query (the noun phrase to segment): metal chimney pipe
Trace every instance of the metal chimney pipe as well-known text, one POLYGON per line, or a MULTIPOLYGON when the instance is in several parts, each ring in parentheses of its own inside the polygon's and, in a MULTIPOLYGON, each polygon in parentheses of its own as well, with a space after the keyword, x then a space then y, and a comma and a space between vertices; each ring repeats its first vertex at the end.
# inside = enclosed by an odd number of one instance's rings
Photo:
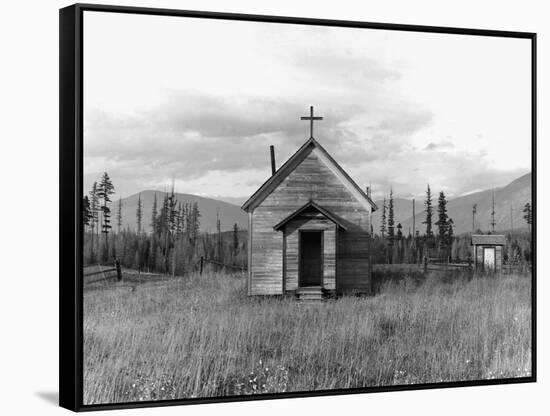
POLYGON ((275 157, 274 146, 275 145, 270 145, 270 151, 271 163, 272 175, 274 175, 276 171, 275 157))

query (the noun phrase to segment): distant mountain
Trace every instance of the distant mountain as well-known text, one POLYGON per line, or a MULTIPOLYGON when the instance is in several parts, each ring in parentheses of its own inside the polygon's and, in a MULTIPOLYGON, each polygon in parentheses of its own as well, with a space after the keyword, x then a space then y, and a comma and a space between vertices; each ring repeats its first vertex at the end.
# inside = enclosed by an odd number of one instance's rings
MULTIPOLYGON (((508 230, 513 227, 518 230, 527 228, 522 211, 525 203, 531 202, 531 173, 524 175, 505 186, 494 189, 495 201, 495 230, 508 230)), ((449 217, 453 219, 455 235, 472 231, 472 206, 477 203, 477 212, 475 218, 475 230, 490 231, 493 189, 467 194, 466 195, 449 200, 447 206, 449 217)), ((408 234, 410 228, 412 233, 413 224, 412 211, 412 200, 395 198, 394 202, 395 208, 395 225, 401 222, 404 235, 408 234)), ((416 200, 416 227, 422 234, 425 229, 425 225, 421 223, 425 220, 424 200, 416 200)), ((376 233, 380 230, 382 207, 383 201, 375 201, 380 209, 373 214, 373 226, 376 233)), ((439 195, 438 191, 433 189, 434 224, 437 220, 437 199, 439 195)))
MULTIPOLYGON (((234 222, 238 224, 239 229, 244 230, 248 228, 248 221, 246 213, 239 206, 222 201, 190 194, 176 193, 176 201, 184 203, 192 203, 197 202, 200 213, 200 227, 201 231, 214 232, 216 229, 216 220, 218 211, 220 219, 222 231, 228 231, 233 229, 234 222)), ((155 193, 157 196, 157 201, 159 209, 166 193, 161 191, 146 190, 141 193, 141 198, 143 210, 143 226, 146 231, 150 231, 152 209, 155 193)), ((136 213, 139 194, 135 194, 122 199, 122 222, 124 228, 128 227, 134 231, 136 228, 136 213)), ((118 200, 114 200, 111 207, 114 225, 116 222, 115 218, 118 208, 118 200)))
MULTIPOLYGON (((522 210, 526 202, 531 202, 531 173, 517 179, 504 187, 495 188, 495 210, 496 230, 510 230, 513 222, 514 230, 527 229, 522 210)), ((176 193, 177 202, 188 203, 197 202, 201 215, 200 222, 202 231, 212 232, 216 231, 216 216, 219 211, 222 231, 230 231, 233 227, 233 223, 237 223, 240 230, 245 230, 249 227, 246 213, 237 205, 219 200, 190 194, 176 193)), ((447 205, 449 217, 453 219, 455 234, 472 231, 472 206, 477 203, 477 211, 475 219, 475 228, 484 231, 490 231, 492 196, 493 190, 486 190, 466 195, 449 200, 447 205)), ((401 222, 404 235, 413 230, 412 209, 412 200, 400 198, 394 198, 394 207, 395 225, 401 222)), ((157 193, 159 208, 166 192, 147 190, 141 193, 143 209, 143 226, 146 231, 150 231, 151 215, 154 196, 157 193)), ((129 226, 132 230, 136 228, 136 214, 138 194, 122 199, 123 227, 129 226)), ((422 223, 425 219, 424 200, 416 200, 416 227, 422 234, 426 227, 422 223)), ((375 232, 379 234, 383 201, 375 201, 379 208, 373 215, 373 226, 375 232)), ((438 191, 433 189, 434 224, 437 220, 437 205, 438 191)), ((118 200, 114 200, 111 207, 114 224, 118 205, 118 200)))

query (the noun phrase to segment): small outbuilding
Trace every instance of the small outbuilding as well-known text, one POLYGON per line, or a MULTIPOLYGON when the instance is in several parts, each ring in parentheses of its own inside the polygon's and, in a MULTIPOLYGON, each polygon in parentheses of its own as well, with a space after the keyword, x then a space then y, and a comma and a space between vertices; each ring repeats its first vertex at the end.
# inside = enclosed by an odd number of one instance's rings
POLYGON ((242 209, 248 213, 249 221, 248 262, 248 295, 305 294, 335 292, 369 293, 371 286, 371 262, 370 258, 371 216, 376 206, 367 193, 360 188, 312 136, 243 204, 242 209))
POLYGON ((502 267, 502 249, 505 244, 505 235, 498 235, 492 234, 490 235, 472 235, 471 243, 473 247, 474 267, 476 271, 490 272, 491 271, 501 271, 502 267))

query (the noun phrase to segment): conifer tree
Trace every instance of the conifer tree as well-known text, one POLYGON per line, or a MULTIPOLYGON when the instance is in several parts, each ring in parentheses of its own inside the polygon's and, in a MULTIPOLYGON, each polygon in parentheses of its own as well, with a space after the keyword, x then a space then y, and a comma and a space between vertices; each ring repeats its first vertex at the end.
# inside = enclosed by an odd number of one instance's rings
POLYGON ((122 201, 121 197, 119 197, 117 213, 116 219, 117 221, 117 233, 120 233, 122 225, 122 201))
POLYGON ((153 235, 157 235, 157 214, 158 216, 157 207, 157 195, 155 192, 153 202, 151 220, 151 225, 152 233, 153 235))
POLYGON ((99 206, 98 187, 97 182, 94 182, 91 190, 89 194, 90 196, 90 211, 91 215, 90 222, 91 234, 90 257, 90 263, 95 263, 94 244, 94 233, 98 232, 99 224, 99 206))
POLYGON ((217 235, 217 257, 220 261, 221 260, 222 252, 222 248, 221 229, 221 223, 219 215, 219 210, 218 208, 217 215, 216 223, 217 235))
POLYGON ((426 194, 425 205, 426 218, 423 224, 426 224, 426 237, 429 238, 433 237, 432 224, 432 219, 433 211, 431 191, 428 183, 426 194))
POLYGON ((176 236, 178 240, 183 234, 184 228, 183 229, 184 223, 184 215, 183 206, 181 202, 181 200, 178 204, 177 212, 176 217, 176 236))
POLYGON ((89 199, 87 195, 85 195, 82 201, 82 222, 84 231, 86 231, 86 227, 90 225, 91 215, 90 204, 89 199))
POLYGON ((178 218, 177 201, 174 189, 172 186, 172 190, 167 200, 168 206, 167 205, 168 213, 168 227, 171 238, 174 238, 176 233, 178 218))
POLYGON ((387 208, 386 203, 386 198, 384 197, 382 209, 381 221, 380 230, 382 238, 383 239, 385 239, 385 234, 387 230, 386 223, 387 220, 386 215, 387 208))
POLYGON ((448 223, 447 206, 446 208, 447 202, 443 191, 439 192, 438 205, 438 220, 435 224, 438 228, 438 233, 440 248, 447 247, 448 243, 448 223))
POLYGON ((387 220, 388 228, 388 235, 389 245, 392 247, 395 239, 394 218, 394 206, 393 195, 393 191, 390 187, 390 192, 388 206, 388 222, 387 220))
POLYGON ((140 235, 142 231, 142 226, 143 210, 141 198, 141 193, 139 193, 138 196, 138 200, 136 212, 137 232, 139 236, 140 235))
POLYGON ((115 190, 111 180, 107 172, 104 172, 98 187, 98 190, 97 194, 99 199, 103 201, 101 206, 102 218, 102 232, 105 236, 105 251, 103 256, 103 260, 106 261, 108 258, 109 252, 108 235, 110 231, 111 227, 110 222, 111 212, 108 204, 111 202, 110 196, 114 194, 115 190))
MULTIPOLYGON (((402 228, 402 227, 401 223, 398 223, 396 229, 397 227, 397 233, 396 237, 399 242, 403 237, 402 228)), ((410 235, 410 229, 409 231, 409 237, 410 235)))
POLYGON ((112 228, 110 224, 110 212, 109 203, 111 203, 110 196, 114 194, 115 190, 111 180, 107 172, 104 172, 100 182, 97 189, 97 195, 100 200, 102 200, 101 208, 102 216, 102 233, 108 234, 110 229, 112 228))
POLYGON ((190 240, 193 248, 195 248, 198 235, 200 226, 200 213, 197 202, 194 202, 191 207, 190 220, 191 218, 190 225, 190 240))
POLYGON ((157 256, 158 252, 157 247, 158 243, 157 230, 157 213, 158 215, 157 208, 157 195, 155 192, 153 202, 151 218, 151 237, 149 247, 149 260, 150 268, 155 269, 157 264, 157 256))

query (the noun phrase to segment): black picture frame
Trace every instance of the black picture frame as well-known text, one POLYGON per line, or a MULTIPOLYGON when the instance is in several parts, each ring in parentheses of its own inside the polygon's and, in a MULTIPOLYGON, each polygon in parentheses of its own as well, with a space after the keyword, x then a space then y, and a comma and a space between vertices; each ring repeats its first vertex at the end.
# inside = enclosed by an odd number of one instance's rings
POLYGON ((536 123, 537 119, 536 72, 536 33, 382 23, 224 13, 90 4, 76 4, 59 10, 59 50, 59 91, 60 97, 59 120, 60 133, 59 164, 60 207, 59 304, 59 361, 59 404, 63 407, 75 411, 83 411, 237 401, 382 392, 517 383, 528 383, 537 381, 536 284, 536 226, 537 222, 536 159, 536 123), (83 15, 85 11, 173 16, 245 21, 378 29, 401 31, 530 39, 531 43, 531 125, 532 200, 533 208, 532 236, 533 258, 531 299, 532 305, 532 373, 529 377, 377 387, 337 390, 315 391, 208 398, 199 398, 90 405, 83 405, 83 307, 82 260, 81 198, 83 186, 83 15))

